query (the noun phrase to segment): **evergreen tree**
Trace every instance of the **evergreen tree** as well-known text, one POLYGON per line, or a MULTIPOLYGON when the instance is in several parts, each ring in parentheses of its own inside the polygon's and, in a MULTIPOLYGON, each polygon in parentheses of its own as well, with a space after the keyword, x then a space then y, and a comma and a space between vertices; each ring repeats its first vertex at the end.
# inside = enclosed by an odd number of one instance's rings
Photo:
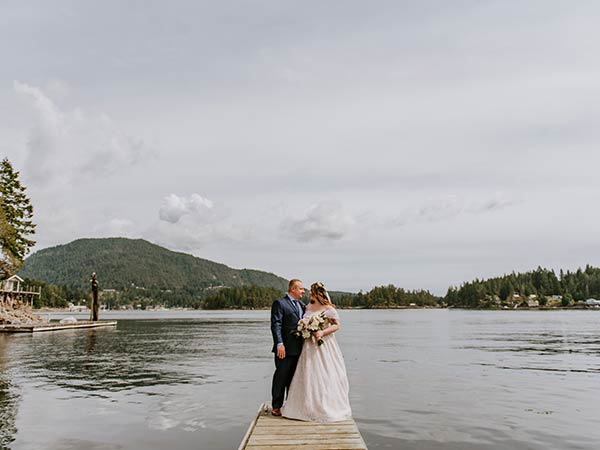
MULTIPOLYGON (((11 253, 5 250, 5 246, 3 243, 0 247, 0 279, 4 279, 7 278, 13 274, 17 265, 17 260, 11 253)), ((3 210, 1 207, 1 197, 0 199, 0 240, 2 243, 7 242, 13 242, 15 233, 13 226, 12 228, 7 221, 3 210)))
POLYGON ((498 292, 499 298, 503 301, 507 300, 513 293, 514 290, 510 281, 511 280, 507 280, 502 283, 500 288, 498 292))
POLYGON ((33 207, 25 192, 26 188, 19 182, 19 172, 15 171, 8 159, 4 158, 0 164, 0 207, 1 211, 0 224, 0 245, 4 258, 4 262, 9 265, 8 270, 15 272, 20 268, 23 260, 36 242, 28 238, 34 234, 36 225, 32 222, 33 212, 33 207))

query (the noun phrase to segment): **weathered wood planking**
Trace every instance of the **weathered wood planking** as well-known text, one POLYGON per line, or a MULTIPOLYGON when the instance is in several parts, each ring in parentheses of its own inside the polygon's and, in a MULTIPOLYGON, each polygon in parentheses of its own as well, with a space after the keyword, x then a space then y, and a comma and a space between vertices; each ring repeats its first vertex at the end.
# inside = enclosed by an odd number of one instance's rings
POLYGON ((75 323, 67 323, 51 322, 30 324, 10 325, 0 325, 0 332, 15 333, 27 333, 45 331, 50 331, 70 329, 81 328, 94 328, 101 327, 114 326, 118 325, 116 321, 99 321, 95 322, 87 321, 80 321, 75 323))
POLYGON ((263 404, 248 429, 238 450, 368 450, 354 420, 350 420, 328 423, 320 423, 297 421, 271 415, 269 404, 263 404))

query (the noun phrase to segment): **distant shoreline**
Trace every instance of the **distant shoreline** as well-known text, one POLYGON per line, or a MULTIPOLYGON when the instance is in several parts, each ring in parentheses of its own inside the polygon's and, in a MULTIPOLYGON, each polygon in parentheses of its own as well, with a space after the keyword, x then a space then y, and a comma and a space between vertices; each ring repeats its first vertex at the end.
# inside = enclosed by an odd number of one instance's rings
MULTIPOLYGON (((600 311, 599 307, 582 306, 560 307, 534 307, 530 308, 526 307, 514 308, 472 308, 450 307, 426 306, 389 306, 387 307, 376 307, 372 308, 360 307, 340 307, 336 309, 345 310, 434 310, 440 310, 444 309, 451 310, 486 311, 532 311, 591 310, 600 311)), ((123 309, 101 310, 100 313, 111 312, 155 312, 178 311, 267 311, 271 308, 224 308, 220 309, 184 308, 162 308, 160 309, 123 309)), ((33 309, 33 313, 64 313, 85 314, 90 312, 90 309, 82 310, 74 310, 67 308, 51 308, 45 307, 38 309, 33 309)))

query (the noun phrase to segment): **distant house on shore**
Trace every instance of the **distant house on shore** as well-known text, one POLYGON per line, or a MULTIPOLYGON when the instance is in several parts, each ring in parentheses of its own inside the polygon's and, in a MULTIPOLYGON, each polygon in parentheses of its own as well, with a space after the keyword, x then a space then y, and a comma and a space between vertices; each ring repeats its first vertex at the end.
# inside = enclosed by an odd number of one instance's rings
POLYGON ((539 307, 539 302, 538 298, 536 294, 529 294, 527 300, 527 306, 531 308, 532 307, 539 307))
POLYGON ((69 301, 68 306, 69 311, 74 312, 85 312, 89 311, 89 308, 85 305, 75 305, 69 301))
POLYGON ((590 299, 587 299, 583 302, 588 306, 600 306, 600 300, 595 299, 593 298, 588 298, 590 299))

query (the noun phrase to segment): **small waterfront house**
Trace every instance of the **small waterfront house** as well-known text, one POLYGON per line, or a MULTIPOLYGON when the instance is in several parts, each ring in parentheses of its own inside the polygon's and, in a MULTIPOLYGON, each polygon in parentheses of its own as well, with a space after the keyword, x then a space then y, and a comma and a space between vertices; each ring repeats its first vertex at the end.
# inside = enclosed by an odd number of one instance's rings
POLYGON ((2 291, 5 292, 18 292, 20 289, 20 284, 24 282, 22 278, 17 275, 14 275, 2 282, 2 291))
POLYGON ((589 306, 600 306, 600 300, 594 299, 595 298, 590 298, 585 300, 585 304, 589 306))
POLYGON ((41 287, 36 288, 23 285, 24 281, 22 278, 17 275, 13 275, 7 279, 0 282, 0 302, 7 306, 14 307, 20 304, 25 304, 33 306, 33 301, 35 296, 41 296, 41 287))

